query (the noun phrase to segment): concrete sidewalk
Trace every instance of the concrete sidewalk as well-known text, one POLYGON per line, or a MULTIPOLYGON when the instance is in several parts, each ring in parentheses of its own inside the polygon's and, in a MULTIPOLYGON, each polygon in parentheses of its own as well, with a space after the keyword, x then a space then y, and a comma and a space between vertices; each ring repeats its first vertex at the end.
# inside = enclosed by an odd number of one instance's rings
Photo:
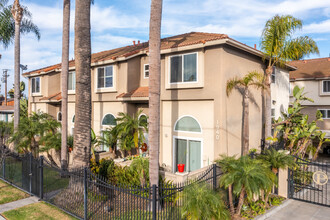
POLYGON ((330 208, 328 207, 312 204, 311 203, 303 202, 295 200, 288 200, 288 202, 282 207, 278 207, 278 209, 271 210, 273 211, 267 215, 267 213, 263 216, 261 216, 255 219, 279 220, 321 220, 330 219, 330 208))
MULTIPOLYGON (((31 196, 33 197, 24 198, 26 199, 19 200, 12 202, 1 205, 0 206, 0 214, 7 211, 15 209, 31 204, 39 202, 37 197, 31 196)), ((0 220, 4 219, 1 215, 0 217, 0 220)))

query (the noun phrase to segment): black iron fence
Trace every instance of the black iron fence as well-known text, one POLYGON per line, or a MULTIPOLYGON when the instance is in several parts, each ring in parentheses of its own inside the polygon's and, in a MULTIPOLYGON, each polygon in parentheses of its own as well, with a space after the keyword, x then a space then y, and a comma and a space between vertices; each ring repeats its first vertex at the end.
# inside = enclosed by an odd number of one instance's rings
POLYGON ((207 183, 212 189, 217 190, 219 183, 219 179, 222 173, 218 166, 214 164, 210 166, 197 177, 183 183, 177 183, 167 182, 159 185, 145 186, 111 185, 103 178, 94 174, 87 168, 76 169, 65 172, 53 166, 46 160, 42 157, 36 159, 30 154, 23 156, 19 156, 15 154, 11 154, 4 160, 0 175, 0 179, 5 180, 29 193, 39 197, 43 200, 56 206, 68 213, 80 219, 176 219, 181 219, 181 207, 187 198, 177 196, 188 186, 194 183, 207 183))

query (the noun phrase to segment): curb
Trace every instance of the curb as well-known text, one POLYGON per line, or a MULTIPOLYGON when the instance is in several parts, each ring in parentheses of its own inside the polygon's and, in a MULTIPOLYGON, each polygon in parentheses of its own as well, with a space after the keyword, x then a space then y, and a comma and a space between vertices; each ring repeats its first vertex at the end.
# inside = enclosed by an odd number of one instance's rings
POLYGON ((279 211, 283 208, 290 204, 293 200, 289 199, 288 199, 284 201, 283 202, 281 205, 277 206, 274 207, 269 210, 264 214, 256 217, 256 218, 253 219, 256 220, 265 220, 270 217, 274 214, 279 211))

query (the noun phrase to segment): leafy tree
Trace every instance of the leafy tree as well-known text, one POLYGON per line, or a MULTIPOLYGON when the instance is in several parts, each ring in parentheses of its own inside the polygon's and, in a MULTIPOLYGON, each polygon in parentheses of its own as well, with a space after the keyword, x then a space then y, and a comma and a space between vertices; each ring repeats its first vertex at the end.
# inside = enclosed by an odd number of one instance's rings
POLYGON ((117 126, 114 128, 117 130, 117 134, 119 139, 119 145, 122 150, 127 150, 130 156, 131 154, 131 149, 136 148, 138 148, 145 141, 144 132, 148 132, 148 125, 147 120, 146 122, 143 118, 138 116, 143 112, 141 111, 140 111, 132 116, 126 113, 119 113, 119 117, 117 119, 117 126))
POLYGON ((317 153, 321 148, 323 143, 330 141, 329 139, 325 139, 325 134, 317 127, 316 123, 323 120, 320 111, 316 111, 316 120, 309 120, 309 115, 304 115, 301 111, 305 108, 302 106, 302 102, 313 102, 313 100, 307 97, 304 91, 304 87, 302 88, 295 86, 293 90, 293 94, 294 100, 289 107, 287 112, 282 112, 283 118, 281 117, 277 120, 276 120, 274 125, 275 129, 274 136, 267 139, 275 142, 280 141, 284 141, 286 149, 290 151, 292 155, 298 156, 302 158, 308 153, 312 155, 313 153, 316 160, 317 153), (317 148, 314 146, 314 142, 318 142, 317 148))
POLYGON ((183 192, 178 196, 176 200, 184 199, 183 207, 181 207, 182 211, 182 219, 197 220, 218 219, 216 220, 230 219, 230 214, 227 209, 221 198, 221 196, 216 193, 211 189, 205 183, 201 184, 194 183, 194 184, 184 188, 183 192))
POLYGON ((261 38, 261 49, 264 54, 264 59, 267 66, 264 76, 265 89, 263 91, 263 96, 265 100, 264 112, 265 122, 265 138, 271 137, 271 79, 271 75, 275 66, 283 67, 288 61, 300 59, 307 55, 314 53, 319 53, 319 51, 316 42, 311 38, 307 36, 301 36, 294 39, 294 31, 302 29, 302 21, 290 15, 276 15, 268 20, 265 25, 261 38))
POLYGON ((0 147, 5 146, 9 138, 13 131, 13 124, 9 122, 0 121, 0 147))
POLYGON ((242 133, 243 138, 242 147, 242 155, 247 155, 249 150, 249 101, 251 97, 251 92, 250 94, 251 87, 254 87, 258 89, 263 88, 263 84, 262 80, 263 76, 259 73, 255 71, 251 72, 248 73, 248 74, 241 78, 236 77, 227 81, 226 92, 228 97, 230 95, 234 88, 238 89, 241 93, 243 97, 243 114, 242 127, 243 135, 242 133))
POLYGON ((248 156, 243 156, 237 159, 234 157, 221 156, 221 159, 217 161, 220 166, 224 172, 220 179, 220 186, 228 190, 229 195, 229 199, 233 199, 233 195, 238 197, 238 203, 235 208, 233 201, 229 201, 230 209, 231 213, 233 214, 234 218, 238 218, 240 215, 245 196, 250 201, 254 195, 260 195, 261 190, 266 190, 273 186, 276 176, 262 160, 252 159, 248 156))
POLYGON ((116 146, 118 139, 118 129, 114 128, 107 128, 106 130, 102 131, 102 135, 97 137, 97 146, 108 146, 109 148, 110 153, 111 153, 115 152, 116 148, 116 146))

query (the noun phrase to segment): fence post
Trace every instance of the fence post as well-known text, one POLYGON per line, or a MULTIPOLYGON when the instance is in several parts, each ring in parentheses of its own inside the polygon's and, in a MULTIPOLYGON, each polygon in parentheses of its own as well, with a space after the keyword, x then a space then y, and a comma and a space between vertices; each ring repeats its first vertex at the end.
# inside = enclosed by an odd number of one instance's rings
POLYGON ((85 166, 84 171, 84 176, 83 174, 84 180, 83 179, 84 183, 84 220, 87 220, 88 218, 88 208, 87 203, 88 195, 87 186, 88 188, 87 183, 87 169, 85 166))
POLYGON ((29 153, 29 193, 32 193, 32 160, 33 158, 32 153, 29 153))
POLYGON ((5 172, 6 162, 5 164, 6 158, 4 158, 3 161, 3 167, 2 165, 3 173, 3 179, 7 179, 5 177, 5 172))
POLYGON ((40 179, 39 186, 40 187, 39 190, 40 190, 39 193, 41 195, 39 195, 42 200, 43 198, 43 163, 44 157, 42 156, 40 156, 40 162, 39 171, 40 171, 39 175, 40 179))
POLYGON ((155 220, 156 220, 157 212, 156 213, 157 209, 156 211, 157 203, 157 190, 156 185, 152 185, 152 219, 155 220))
POLYGON ((217 165, 215 164, 213 164, 213 189, 216 190, 217 184, 217 175, 216 171, 217 165))

